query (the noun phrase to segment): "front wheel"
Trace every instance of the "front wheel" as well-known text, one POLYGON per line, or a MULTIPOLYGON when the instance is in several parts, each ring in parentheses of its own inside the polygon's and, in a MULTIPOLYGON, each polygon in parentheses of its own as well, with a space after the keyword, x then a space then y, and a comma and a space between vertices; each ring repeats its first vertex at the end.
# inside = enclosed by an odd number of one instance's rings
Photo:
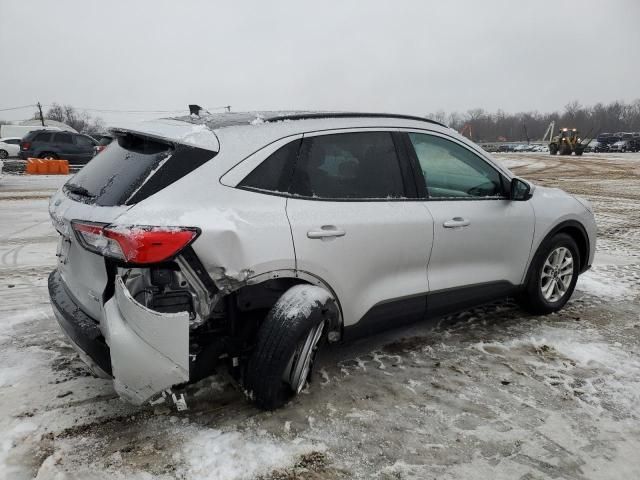
POLYGON ((245 386, 248 395, 259 408, 266 410, 273 410, 282 406, 292 397, 301 392, 310 377, 317 349, 328 328, 329 321, 337 311, 335 303, 330 294, 322 288, 311 285, 296 285, 289 289, 272 308, 259 329, 255 349, 250 357, 246 367, 245 386))
POLYGON ((567 303, 575 288, 579 272, 580 259, 577 244, 570 235, 560 233, 547 240, 541 245, 532 262, 525 289, 520 298, 521 305, 528 311, 535 314, 547 314, 558 311, 567 303))

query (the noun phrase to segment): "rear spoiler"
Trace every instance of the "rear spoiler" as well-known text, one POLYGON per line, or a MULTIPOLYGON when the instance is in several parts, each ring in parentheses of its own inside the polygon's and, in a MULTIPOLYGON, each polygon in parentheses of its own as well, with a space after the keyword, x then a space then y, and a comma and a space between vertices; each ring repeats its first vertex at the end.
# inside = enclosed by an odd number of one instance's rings
POLYGON ((215 152, 219 152, 220 148, 220 143, 215 133, 204 124, 194 124, 178 120, 170 119, 159 119, 120 125, 112 126, 107 129, 115 135, 126 133, 138 135, 165 142, 182 144, 208 150, 215 152))

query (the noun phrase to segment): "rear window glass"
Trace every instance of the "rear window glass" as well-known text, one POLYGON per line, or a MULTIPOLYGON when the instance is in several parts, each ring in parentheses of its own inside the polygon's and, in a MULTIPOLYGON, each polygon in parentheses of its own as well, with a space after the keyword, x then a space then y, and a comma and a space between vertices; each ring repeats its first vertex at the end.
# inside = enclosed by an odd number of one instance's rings
POLYGON ((295 195, 312 198, 333 199, 382 199, 399 198, 405 195, 400 164, 390 132, 359 132, 355 133, 330 134, 303 139, 302 151, 298 159, 290 191, 295 195))
POLYGON ((240 187, 250 188, 260 190, 284 193, 288 191, 290 181, 292 176, 294 164, 301 143, 301 139, 289 143, 279 149, 259 165, 240 183, 240 187))
POLYGON ((116 138, 110 147, 95 157, 77 174, 69 180, 65 186, 66 194, 78 200, 103 206, 126 205, 136 203, 164 188, 197 168, 215 156, 216 152, 188 146, 180 145, 175 146, 137 135, 126 134, 116 138))

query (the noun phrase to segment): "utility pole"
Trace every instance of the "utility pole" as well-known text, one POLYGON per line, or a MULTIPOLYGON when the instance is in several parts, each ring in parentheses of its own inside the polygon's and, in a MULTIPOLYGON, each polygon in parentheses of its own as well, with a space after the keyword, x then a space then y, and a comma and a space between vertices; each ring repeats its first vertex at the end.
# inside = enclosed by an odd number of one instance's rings
POLYGON ((39 112, 41 123, 44 128, 45 124, 43 116, 42 107, 39 101, 37 104, 39 111, 39 112))

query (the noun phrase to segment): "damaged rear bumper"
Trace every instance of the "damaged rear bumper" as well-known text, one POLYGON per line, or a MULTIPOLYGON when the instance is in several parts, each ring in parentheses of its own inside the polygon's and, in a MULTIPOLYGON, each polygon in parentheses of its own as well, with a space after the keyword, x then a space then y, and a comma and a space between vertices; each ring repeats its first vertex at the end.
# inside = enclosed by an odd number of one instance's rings
POLYGON ((188 312, 170 313, 161 313, 148 309, 133 298, 120 277, 115 278, 115 293, 104 305, 104 320, 99 324, 83 312, 68 292, 59 273, 55 271, 49 276, 49 291, 54 311, 58 322, 84 361, 98 373, 113 378, 114 389, 124 399, 134 404, 141 404, 166 389, 189 381, 189 316, 188 312))
POLYGON ((48 286, 50 298, 55 316, 61 328, 81 357, 99 377, 111 378, 112 370, 110 351, 97 322, 82 311, 67 290, 58 270, 54 270, 48 277, 48 286))

